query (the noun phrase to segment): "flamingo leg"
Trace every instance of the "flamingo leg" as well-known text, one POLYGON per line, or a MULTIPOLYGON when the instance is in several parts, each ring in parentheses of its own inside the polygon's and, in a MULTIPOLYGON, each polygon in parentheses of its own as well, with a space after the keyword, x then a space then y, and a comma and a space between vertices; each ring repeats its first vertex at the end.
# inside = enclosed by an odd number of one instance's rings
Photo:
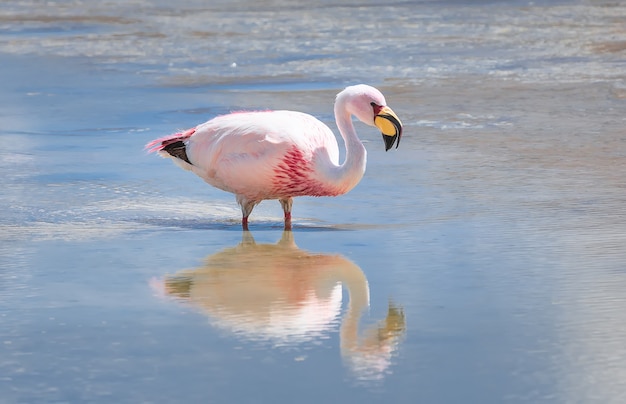
POLYGON ((238 196, 237 201, 241 207, 242 213, 242 227, 243 231, 248 231, 248 218, 254 208, 258 202, 246 199, 246 198, 238 196))
POLYGON ((293 198, 287 198, 285 199, 280 199, 279 201, 284 211, 284 230, 292 230, 291 211, 293 202, 293 198))

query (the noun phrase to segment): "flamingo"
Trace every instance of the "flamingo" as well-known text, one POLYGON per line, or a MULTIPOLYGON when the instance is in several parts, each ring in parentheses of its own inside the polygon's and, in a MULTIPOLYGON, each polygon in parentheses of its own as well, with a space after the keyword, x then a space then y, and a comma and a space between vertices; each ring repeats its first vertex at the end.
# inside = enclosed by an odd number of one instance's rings
POLYGON ((242 212, 242 229, 248 231, 248 219, 254 207, 263 200, 278 199, 284 211, 284 229, 290 231, 293 196, 338 196, 346 193, 356 186, 363 176, 366 168, 366 150, 357 135, 352 122, 352 115, 369 126, 375 126, 381 131, 387 152, 395 143, 397 149, 402 135, 402 123, 391 108, 387 106, 383 94, 375 88, 364 84, 347 87, 337 95, 334 106, 335 120, 345 144, 346 155, 343 164, 339 164, 339 150, 337 140, 328 126, 309 114, 288 110, 237 112, 216 117, 191 129, 154 140, 146 145, 147 152, 158 152, 159 156, 172 158, 177 165, 196 174, 209 184, 220 189, 234 194, 242 212))

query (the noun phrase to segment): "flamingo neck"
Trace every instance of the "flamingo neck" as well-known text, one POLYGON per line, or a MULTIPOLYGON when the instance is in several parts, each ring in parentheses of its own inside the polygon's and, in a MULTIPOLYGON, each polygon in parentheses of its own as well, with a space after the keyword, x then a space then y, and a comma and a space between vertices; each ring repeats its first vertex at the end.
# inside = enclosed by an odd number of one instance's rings
POLYGON ((345 100, 339 98, 335 105, 335 117, 338 128, 344 141, 346 154, 345 161, 339 166, 335 166, 332 173, 332 180, 343 193, 347 192, 356 186, 363 176, 365 172, 366 164, 366 150, 357 135, 350 114, 347 109, 345 100))
POLYGON ((370 293, 367 279, 361 269, 355 264, 350 263, 353 265, 342 267, 339 279, 347 290, 349 295, 349 303, 341 324, 340 331, 341 350, 344 355, 350 356, 358 350, 359 342, 359 325, 360 319, 364 311, 369 307, 370 299, 370 293))

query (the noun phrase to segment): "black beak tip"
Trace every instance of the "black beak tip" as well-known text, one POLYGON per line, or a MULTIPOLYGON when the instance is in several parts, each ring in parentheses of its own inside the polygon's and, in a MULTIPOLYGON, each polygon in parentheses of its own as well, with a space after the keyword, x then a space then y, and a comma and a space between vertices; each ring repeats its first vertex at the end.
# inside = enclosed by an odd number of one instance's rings
POLYGON ((398 147, 399 143, 399 135, 389 136, 383 134, 383 139, 385 143, 385 151, 389 151, 393 146, 397 139, 396 149, 398 147))
POLYGON ((397 137, 396 150, 399 146, 399 145, 402 135, 402 129, 400 126, 400 129, 397 135, 395 136, 397 137))

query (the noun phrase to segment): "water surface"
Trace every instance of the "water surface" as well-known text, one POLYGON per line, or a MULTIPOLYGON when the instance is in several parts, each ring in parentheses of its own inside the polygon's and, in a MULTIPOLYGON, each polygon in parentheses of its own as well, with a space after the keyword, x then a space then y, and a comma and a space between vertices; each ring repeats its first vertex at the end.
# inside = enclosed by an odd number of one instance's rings
POLYGON ((626 7, 618 1, 490 1, 342 2, 275 2, 133 1, 43 3, 25 0, 0 5, 0 189, 0 397, 2 402, 405 402, 620 403, 626 399, 626 301, 625 128, 626 92, 626 7), (332 102, 339 89, 362 81, 379 87, 406 127, 400 148, 386 153, 378 133, 362 124, 357 127, 368 150, 368 170, 362 182, 349 194, 336 198, 299 198, 294 203, 294 232, 282 233, 280 204, 268 200, 254 210, 249 233, 242 233, 235 199, 142 149, 147 141, 237 109, 286 109, 308 111, 333 127, 332 102))

